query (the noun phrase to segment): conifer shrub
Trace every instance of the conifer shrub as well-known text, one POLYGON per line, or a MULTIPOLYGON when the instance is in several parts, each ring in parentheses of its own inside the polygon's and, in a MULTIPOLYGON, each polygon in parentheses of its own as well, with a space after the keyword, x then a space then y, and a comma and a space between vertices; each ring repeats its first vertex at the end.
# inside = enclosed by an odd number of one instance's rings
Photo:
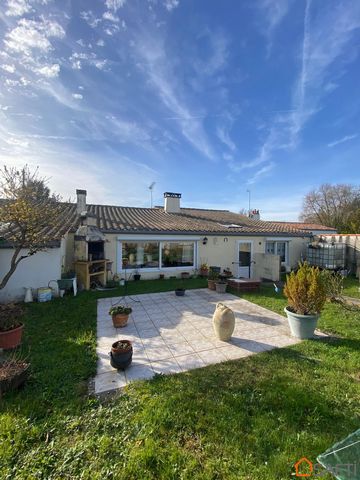
POLYGON ((306 262, 300 263, 297 272, 294 271, 287 275, 287 280, 284 289, 284 293, 288 300, 288 309, 294 313, 302 315, 315 315, 320 313, 324 306, 326 299, 326 291, 325 278, 319 268, 311 266, 306 262))

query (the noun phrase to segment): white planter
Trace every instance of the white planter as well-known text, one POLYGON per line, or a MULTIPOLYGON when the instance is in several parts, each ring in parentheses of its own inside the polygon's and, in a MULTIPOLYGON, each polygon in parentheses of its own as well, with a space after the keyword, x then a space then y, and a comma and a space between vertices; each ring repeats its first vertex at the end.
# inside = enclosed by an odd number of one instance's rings
POLYGON ((316 328, 318 320, 320 315, 302 315, 291 312, 286 306, 284 310, 287 316, 291 333, 295 337, 301 339, 310 339, 314 337, 314 332, 316 328))

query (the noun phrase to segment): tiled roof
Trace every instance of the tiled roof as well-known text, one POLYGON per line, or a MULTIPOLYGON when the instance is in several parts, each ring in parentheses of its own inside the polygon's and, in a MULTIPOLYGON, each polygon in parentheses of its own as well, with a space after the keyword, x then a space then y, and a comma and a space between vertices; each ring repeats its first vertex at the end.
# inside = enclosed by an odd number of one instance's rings
POLYGON ((281 227, 285 225, 290 226, 297 229, 304 230, 310 230, 308 231, 317 230, 325 230, 332 231, 336 232, 336 228, 327 226, 320 224, 313 223, 293 222, 284 222, 274 221, 276 222, 271 222, 277 224, 281 227))
MULTIPOLYGON (((97 216, 97 226, 103 231, 109 233, 179 233, 210 234, 214 233, 230 235, 253 234, 286 234, 299 236, 305 233, 290 227, 280 227, 270 222, 255 221, 241 215, 222 210, 181 209, 179 214, 165 212, 163 208, 144 208, 98 205, 91 204, 87 206, 89 212, 97 216)), ((72 216, 76 215, 76 208, 74 204, 72 216)), ((77 225, 75 221, 73 229, 77 225)))
MULTIPOLYGON (((309 232, 302 231, 289 225, 282 225, 278 223, 252 220, 242 215, 223 210, 181 209, 181 212, 177 214, 165 212, 163 208, 145 208, 99 205, 90 204, 86 206, 88 212, 95 215, 97 219, 97 226, 105 233, 144 233, 193 234, 208 235, 213 234, 236 235, 259 235, 263 234, 297 236, 309 235, 309 232)), ((76 211, 76 203, 62 203, 63 209, 57 225, 52 232, 54 239, 58 240, 68 232, 75 232, 79 224, 79 217, 76 211)))

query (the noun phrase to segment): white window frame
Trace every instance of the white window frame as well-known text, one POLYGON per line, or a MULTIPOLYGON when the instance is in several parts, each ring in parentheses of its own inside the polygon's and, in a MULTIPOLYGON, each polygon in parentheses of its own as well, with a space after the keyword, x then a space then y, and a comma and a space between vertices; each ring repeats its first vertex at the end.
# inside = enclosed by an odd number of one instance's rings
POLYGON ((282 260, 281 265, 284 266, 289 266, 289 245, 291 240, 288 238, 282 238, 278 237, 272 238, 270 237, 265 239, 265 254, 269 254, 266 251, 266 243, 269 242, 274 242, 275 246, 275 254, 277 254, 277 243, 285 243, 285 259, 284 263, 282 260))
POLYGON ((159 267, 141 268, 130 268, 125 270, 126 272, 133 273, 138 270, 139 273, 158 272, 181 271, 191 271, 198 268, 199 260, 199 252, 198 243, 201 237, 187 236, 176 237, 172 236, 161 236, 141 235, 137 236, 131 235, 122 235, 117 238, 117 273, 123 273, 125 269, 122 268, 122 242, 159 242, 159 267), (194 264, 190 266, 166 267, 162 267, 162 248, 164 242, 171 242, 175 243, 184 242, 188 242, 193 243, 194 249, 194 264))

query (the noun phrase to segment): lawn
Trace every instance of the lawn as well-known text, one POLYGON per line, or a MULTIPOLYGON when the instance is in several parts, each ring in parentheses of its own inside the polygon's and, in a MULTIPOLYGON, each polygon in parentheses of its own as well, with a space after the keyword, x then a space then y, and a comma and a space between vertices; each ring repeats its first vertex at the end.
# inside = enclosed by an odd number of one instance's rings
POLYGON ((360 298, 360 284, 359 279, 358 279, 353 276, 350 276, 344 279, 344 294, 348 296, 356 298, 360 298))
MULTIPOLYGON (((96 370, 95 342, 96 300, 100 296, 121 294, 119 289, 114 293, 85 293, 44 304, 31 304, 26 317, 26 333, 23 350, 32 362, 32 378, 24 390, 3 399, 0 408, 0 477, 6 479, 214 479, 279 480, 291 478, 294 462, 304 455, 314 461, 316 456, 359 426, 360 404, 360 314, 344 311, 339 305, 327 304, 319 326, 334 336, 324 341, 307 341, 293 347, 275 350, 247 358, 172 376, 161 376, 129 386, 125 393, 103 403, 87 397, 87 382, 96 370)), ((286 300, 271 287, 262 287, 260 293, 245 294, 244 298, 281 313, 286 300)), ((158 281, 131 282, 129 293, 172 290, 180 281, 158 281)), ((187 288, 204 287, 204 280, 186 280, 187 288)))

